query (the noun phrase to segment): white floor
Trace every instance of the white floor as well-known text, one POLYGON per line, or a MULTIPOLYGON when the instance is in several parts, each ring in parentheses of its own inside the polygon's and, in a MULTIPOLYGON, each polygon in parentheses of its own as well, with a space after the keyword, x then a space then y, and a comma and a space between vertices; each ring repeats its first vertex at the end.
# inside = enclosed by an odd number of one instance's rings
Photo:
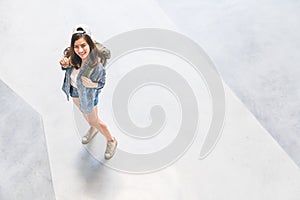
MULTIPOLYGON (((205 114, 211 115, 211 113, 201 113, 200 119, 204 120, 203 126, 199 125, 198 136, 188 151, 174 164, 157 172, 142 174, 123 173, 100 164, 96 159, 101 160, 101 148, 94 158, 81 143, 74 120, 72 102, 67 102, 61 90, 63 75, 58 64, 58 60, 64 47, 68 45, 71 31, 74 24, 85 23, 91 27, 94 35, 98 40, 103 41, 122 32, 139 28, 154 27, 169 29, 180 32, 155 1, 150 0, 116 1, 86 1, 42 2, 34 0, 15 3, 5 0, 0 2, 2 44, 0 48, 2 55, 0 62, 0 78, 42 115, 43 119, 54 189, 57 200, 74 199, 174 199, 213 199, 218 200, 225 199, 263 199, 298 199, 300 194, 300 170, 291 159, 245 107, 226 85, 224 85, 226 97, 226 119, 221 138, 210 155, 203 160, 199 160, 199 154, 204 137, 203 132, 207 129, 209 120, 205 118, 205 114), (95 12, 88 11, 92 8, 96 8, 95 12)), ((128 68, 111 67, 108 73, 108 83, 101 95, 103 102, 100 113, 107 121, 111 131, 119 138, 125 138, 109 115, 109 111, 101 113, 111 104, 108 98, 113 83, 118 80, 116 75, 120 75, 128 68)), ((124 150, 130 149, 129 144, 120 139, 119 149, 124 150)), ((207 93, 203 87, 199 87, 198 99, 207 93)), ((209 98, 204 96, 203 102, 199 103, 200 109, 202 104, 209 104, 209 98)), ((197 81, 191 80, 192 89, 197 89, 197 81)), ((100 141, 104 139, 99 135, 94 139, 100 141)), ((150 97, 143 96, 142 101, 150 97)), ((136 110, 132 115, 139 115, 136 110)), ((130 151, 138 151, 134 147, 130 151)), ((89 145, 95 147, 95 143, 89 145)))
POLYGON ((163 0, 157 0, 160 6, 181 31, 199 43, 206 51, 213 60, 222 76, 223 79, 244 104, 268 131, 280 145, 291 157, 298 166, 300 166, 300 128, 299 124, 300 112, 299 113, 300 104, 298 100, 300 97, 299 83, 300 70, 299 65, 300 59, 299 55, 300 51, 300 30, 299 23, 300 15, 298 11, 300 7, 300 2, 289 0, 284 2, 273 0, 253 1, 249 0, 239 1, 234 0, 216 1, 197 1, 189 0, 185 1, 175 0, 171 1, 163 0))

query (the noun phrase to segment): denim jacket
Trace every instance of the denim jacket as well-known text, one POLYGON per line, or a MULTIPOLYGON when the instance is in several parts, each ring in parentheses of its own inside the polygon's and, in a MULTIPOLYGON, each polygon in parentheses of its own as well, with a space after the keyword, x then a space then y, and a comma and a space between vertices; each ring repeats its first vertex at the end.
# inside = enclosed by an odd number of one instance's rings
MULTIPOLYGON (((83 113, 88 114, 92 112, 93 110, 95 97, 101 92, 101 90, 104 86, 105 85, 106 73, 104 66, 99 62, 98 66, 93 68, 89 66, 89 62, 87 60, 80 69, 77 79, 77 88, 79 96, 80 102, 80 109, 83 113), (81 78, 83 76, 85 76, 89 78, 94 82, 98 82, 98 87, 96 88, 88 88, 83 85, 81 78)), ((67 99, 69 100, 70 90, 70 76, 74 68, 72 67, 64 68, 62 67, 63 70, 65 70, 65 76, 63 84, 62 89, 66 94, 67 95, 67 99)))

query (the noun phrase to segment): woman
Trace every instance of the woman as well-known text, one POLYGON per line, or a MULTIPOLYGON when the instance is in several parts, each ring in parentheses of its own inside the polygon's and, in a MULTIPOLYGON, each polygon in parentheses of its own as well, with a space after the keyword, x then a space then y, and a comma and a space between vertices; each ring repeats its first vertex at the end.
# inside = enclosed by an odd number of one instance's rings
POLYGON ((68 100, 70 95, 72 97, 74 104, 78 107, 89 124, 90 128, 87 133, 82 139, 82 143, 87 144, 99 131, 107 138, 107 145, 105 153, 105 159, 109 159, 113 157, 117 146, 117 141, 110 133, 106 125, 98 118, 98 96, 105 83, 105 76, 106 74, 104 66, 109 55, 107 55, 107 49, 93 41, 87 27, 81 26, 77 26, 73 32, 70 47, 65 50, 65 57, 59 62, 65 71, 65 77, 62 90, 66 93, 68 100))

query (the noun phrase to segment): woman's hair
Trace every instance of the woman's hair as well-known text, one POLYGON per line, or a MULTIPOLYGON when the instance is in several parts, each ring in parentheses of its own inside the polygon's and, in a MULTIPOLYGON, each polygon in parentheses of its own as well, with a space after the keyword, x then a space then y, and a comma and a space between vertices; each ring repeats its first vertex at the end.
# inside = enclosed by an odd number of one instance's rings
POLYGON ((74 48, 75 41, 76 41, 81 38, 84 38, 88 44, 90 48, 90 51, 88 57, 90 64, 91 67, 95 67, 98 66, 99 62, 100 52, 100 51, 96 46, 96 45, 89 35, 84 32, 82 33, 75 33, 72 35, 70 49, 69 48, 70 60, 70 64, 76 68, 76 69, 80 68, 80 67, 82 63, 82 59, 75 53, 74 48))

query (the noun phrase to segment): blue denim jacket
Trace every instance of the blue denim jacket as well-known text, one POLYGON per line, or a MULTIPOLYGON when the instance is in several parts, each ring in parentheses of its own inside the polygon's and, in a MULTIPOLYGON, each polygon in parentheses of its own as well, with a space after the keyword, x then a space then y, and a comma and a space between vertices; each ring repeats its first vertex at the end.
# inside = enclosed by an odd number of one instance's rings
MULTIPOLYGON (((88 114, 92 112, 93 110, 95 97, 101 92, 101 90, 104 86, 105 85, 106 73, 104 66, 99 62, 98 68, 97 66, 93 68, 89 66, 89 62, 87 61, 88 62, 84 63, 79 72, 77 79, 77 88, 79 96, 80 102, 80 109, 83 113, 88 114), (89 78, 94 82, 98 82, 98 87, 96 88, 88 88, 83 85, 82 83, 81 76, 85 76, 89 78)), ((62 67, 63 70, 65 70, 65 76, 63 84, 62 89, 66 94, 67 95, 67 99, 69 100, 70 92, 70 76, 73 69, 73 67, 65 68, 62 67)))

